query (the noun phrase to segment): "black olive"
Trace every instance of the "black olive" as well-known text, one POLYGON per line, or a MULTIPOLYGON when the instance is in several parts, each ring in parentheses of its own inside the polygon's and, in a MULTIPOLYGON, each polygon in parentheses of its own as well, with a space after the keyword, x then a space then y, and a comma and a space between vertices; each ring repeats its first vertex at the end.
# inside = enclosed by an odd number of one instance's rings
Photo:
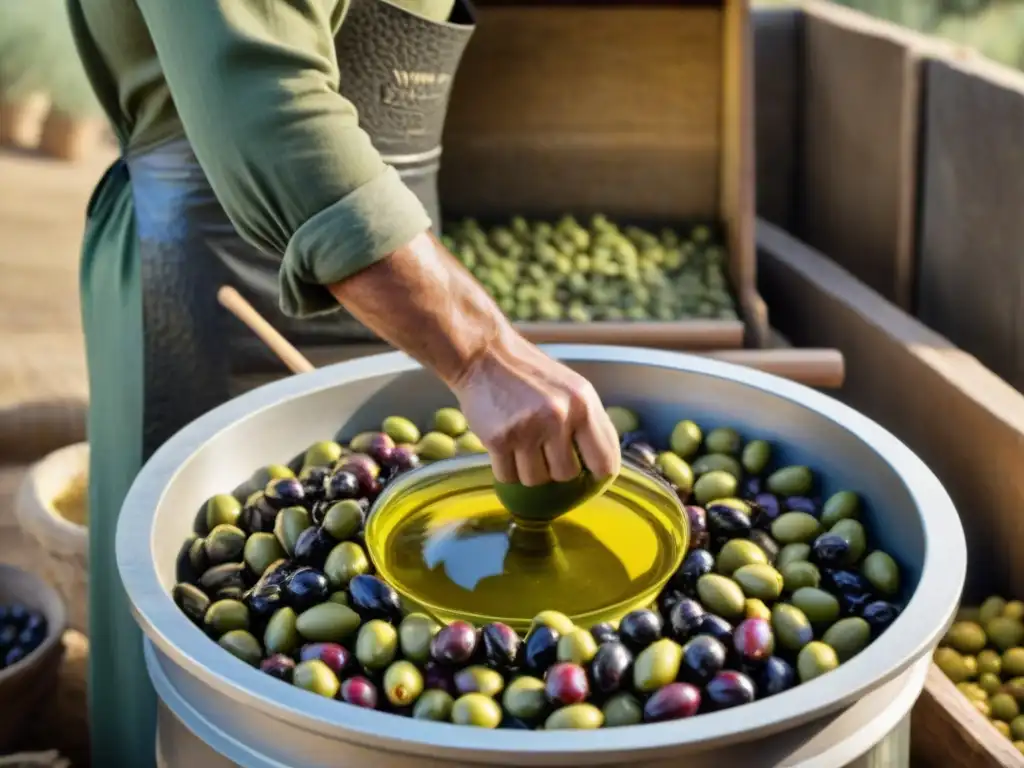
POLYGON ((840 593, 839 600, 842 613, 846 616, 861 616, 866 608, 874 599, 873 595, 868 592, 863 593, 840 593))
POLYGON ((824 569, 822 573, 823 582, 828 591, 841 594, 860 595, 870 593, 871 587, 868 581, 860 574, 855 571, 824 569))
POLYGON ((696 584, 700 577, 713 571, 715 567, 715 558, 710 552, 704 549, 693 549, 687 554, 682 563, 670 580, 671 585, 688 596, 694 596, 696 592, 696 584))
POLYGON ((298 565, 292 561, 282 558, 270 564, 258 580, 255 586, 256 589, 271 586, 283 586, 289 576, 298 569, 298 565))
POLYGON ((600 623, 593 626, 590 631, 595 640, 599 645, 606 642, 618 641, 619 637, 614 627, 609 623, 600 623))
POLYGON ((547 669, 557 661, 557 650, 560 634, 555 630, 545 625, 537 625, 530 631, 525 640, 523 654, 523 666, 525 670, 534 675, 542 678, 547 669))
POLYGON ((302 505, 305 499, 303 484, 296 478, 291 478, 279 478, 268 483, 264 495, 268 503, 273 507, 279 510, 291 506, 302 505))
POLYGON ((360 485, 358 477, 353 473, 346 470, 342 470, 331 475, 326 482, 325 489, 325 499, 330 502, 348 499, 354 499, 360 497, 360 485))
POLYGON ((688 641, 683 647, 679 679, 697 686, 703 686, 724 668, 727 658, 726 646, 719 640, 707 634, 701 634, 688 641))
POLYGON ((375 619, 381 619, 396 624, 400 623, 402 616, 400 599, 396 591, 388 584, 375 576, 363 574, 352 579, 348 587, 350 607, 358 613, 364 621, 375 619))
POLYGON ((728 670, 723 670, 707 683, 704 693, 704 701, 708 704, 710 709, 720 710, 738 706, 752 702, 756 696, 756 690, 753 681, 747 676, 739 672, 728 670))
POLYGON ((709 532, 706 511, 701 507, 693 505, 686 505, 686 510, 689 523, 690 532, 689 549, 707 548, 710 542, 709 532))
POLYGON ((815 517, 820 517, 821 513, 820 503, 814 499, 800 496, 795 496, 791 497, 787 497, 782 504, 787 511, 802 512, 815 517))
POLYGON ((199 579, 199 586, 209 595, 213 596, 222 589, 230 587, 245 588, 244 576, 246 567, 244 563, 226 563, 208 569, 199 579))
POLYGON ((619 634, 623 643, 635 653, 639 652, 660 638, 663 627, 663 622, 661 618, 656 612, 646 609, 641 609, 631 612, 621 619, 619 626, 619 634))
POLYGON ((713 540, 720 541, 739 538, 747 538, 751 530, 751 521, 746 513, 729 505, 713 503, 707 507, 708 526, 713 540))
POLYGON ((760 493, 755 496, 751 504, 753 513, 752 518, 756 527, 767 529, 775 519, 777 519, 782 513, 782 509, 780 501, 774 494, 768 493, 760 493))
POLYGON ((214 593, 213 598, 214 601, 225 600, 233 600, 237 601, 241 600, 246 590, 241 586, 235 586, 233 585, 220 588, 214 593))
POLYGON ((659 613, 664 617, 668 617, 672 609, 678 602, 686 597, 681 591, 676 589, 669 585, 660 593, 656 602, 659 613))
MULTIPOLYGON (((199 538, 196 534, 192 534, 185 541, 176 559, 176 582, 180 583, 195 584, 199 580, 200 573, 193 567, 190 556, 192 546, 199 538)), ((4 617, 0 617, 1 623, 4 617)))
POLYGON ((861 615, 871 627, 873 633, 876 637, 886 630, 895 620, 899 616, 900 610, 897 606, 887 601, 878 600, 870 603, 865 606, 861 615))
POLYGON ((310 566, 322 570, 330 552, 337 543, 323 528, 310 527, 303 531, 299 536, 295 544, 294 559, 298 564, 310 566))
POLYGON ((9 624, 0 628, 0 653, 5 652, 15 645, 19 632, 19 627, 9 624))
POLYGON ((638 443, 650 444, 650 440, 645 432, 641 430, 637 430, 625 433, 620 440, 620 445, 622 450, 625 451, 635 444, 638 443))
POLYGON ((514 717, 505 713, 501 722, 498 727, 501 729, 532 730, 534 729, 522 720, 514 717))
POLYGON ((301 476, 300 481, 303 486, 305 497, 308 502, 316 502, 321 501, 325 498, 326 492, 326 482, 330 472, 328 468, 320 466, 315 466, 307 469, 301 476))
POLYGON ((327 600, 330 590, 328 579, 322 572, 309 567, 301 567, 288 577, 283 587, 285 602, 298 613, 302 612, 327 600))
POLYGON ((632 459, 644 467, 654 467, 657 459, 657 453, 649 443, 637 441, 624 450, 624 456, 632 459))
POLYGON ((590 665, 590 675, 595 690, 603 694, 610 694, 616 692, 629 683, 629 672, 635 658, 625 645, 619 642, 605 642, 600 645, 590 665))
POLYGON ((759 529, 755 529, 751 531, 749 538, 761 548, 767 556, 770 563, 774 563, 776 560, 780 551, 780 546, 772 536, 766 531, 759 529))
POLYGON ((243 507, 239 516, 239 527, 250 534, 260 532, 272 532, 278 509, 272 505, 264 493, 260 492, 252 497, 243 507))
POLYGON ((707 635, 719 641, 725 647, 731 645, 733 638, 734 628, 728 621, 714 614, 706 613, 703 619, 699 630, 698 635, 707 635))
POLYGON ((832 533, 826 533, 819 536, 812 545, 812 553, 815 560, 819 565, 825 568, 841 568, 848 558, 850 546, 848 541, 840 535, 832 533))
POLYGON ((201 625, 211 601, 207 595, 195 586, 187 583, 180 583, 175 585, 172 591, 172 597, 180 609, 196 624, 201 625))
POLYGON ((247 606, 253 618, 259 620, 268 620, 276 610, 284 605, 284 596, 281 586, 276 585, 257 586, 247 592, 243 597, 243 601, 247 606))
POLYGON ((488 666, 504 674, 508 674, 518 666, 520 652, 522 643, 517 633, 506 624, 496 622, 484 626, 481 632, 483 654, 488 666))
POLYGON ((669 627, 673 638, 680 643, 684 643, 696 634, 700 628, 705 615, 705 609, 695 600, 684 598, 673 606, 669 615, 669 627))
POLYGON ((763 664, 756 678, 757 692, 762 699, 785 691, 794 686, 796 682, 795 669, 784 659, 774 656, 767 659, 763 664))
POLYGON ((743 483, 741 493, 742 497, 746 500, 752 500, 763 491, 764 483, 762 478, 754 476, 746 477, 743 483))

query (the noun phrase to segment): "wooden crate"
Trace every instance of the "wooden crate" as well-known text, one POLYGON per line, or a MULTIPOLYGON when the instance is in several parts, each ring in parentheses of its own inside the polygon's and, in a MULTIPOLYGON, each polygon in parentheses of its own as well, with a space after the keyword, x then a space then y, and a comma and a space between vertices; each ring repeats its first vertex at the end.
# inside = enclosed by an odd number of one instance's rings
POLYGON ((441 198, 448 214, 492 218, 519 214, 543 217, 602 212, 614 219, 659 220, 669 224, 705 218, 723 223, 729 252, 729 276, 743 321, 685 321, 670 323, 527 324, 522 327, 533 340, 626 343, 673 348, 705 349, 740 346, 745 340, 759 347, 768 341, 767 311, 757 292, 753 241, 754 211, 753 102, 750 11, 748 0, 615 2, 484 0, 479 4, 479 26, 463 58, 451 98, 444 140, 441 198))
MULTIPOLYGON (((1024 474, 1019 470, 1024 450, 1024 397, 975 359, 884 299, 837 264, 769 224, 761 222, 758 229, 762 291, 774 308, 773 321, 798 344, 837 346, 847 361, 847 377, 839 397, 883 425, 915 451, 940 478, 961 514, 969 551, 966 599, 974 602, 995 591, 1024 596, 1024 525, 1019 511, 1024 495, 1024 474)), ((934 664, 912 718, 913 765, 925 768, 986 768, 1024 766, 1024 757, 973 708, 934 664)))

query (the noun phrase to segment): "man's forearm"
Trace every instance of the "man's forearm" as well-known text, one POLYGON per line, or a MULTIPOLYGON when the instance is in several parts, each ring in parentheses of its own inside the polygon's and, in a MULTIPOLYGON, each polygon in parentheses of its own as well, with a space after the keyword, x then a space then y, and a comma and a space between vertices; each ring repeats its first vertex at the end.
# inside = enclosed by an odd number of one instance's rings
POLYGON ((388 257, 345 280, 329 287, 332 294, 351 314, 382 338, 432 369, 450 386, 456 383, 478 358, 501 347, 514 330, 485 290, 432 235, 424 233, 388 257))

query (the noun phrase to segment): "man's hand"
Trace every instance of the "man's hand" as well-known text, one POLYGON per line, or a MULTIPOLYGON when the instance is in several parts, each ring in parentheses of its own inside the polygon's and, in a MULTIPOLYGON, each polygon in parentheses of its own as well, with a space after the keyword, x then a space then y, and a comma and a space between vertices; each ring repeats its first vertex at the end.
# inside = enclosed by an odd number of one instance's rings
POLYGON ((494 474, 499 482, 519 482, 529 487, 551 482, 575 479, 581 469, 577 453, 585 466, 598 478, 616 474, 620 466, 620 450, 616 432, 591 384, 577 373, 542 353, 539 349, 513 332, 505 340, 474 361, 452 387, 471 426, 491 455, 494 474))

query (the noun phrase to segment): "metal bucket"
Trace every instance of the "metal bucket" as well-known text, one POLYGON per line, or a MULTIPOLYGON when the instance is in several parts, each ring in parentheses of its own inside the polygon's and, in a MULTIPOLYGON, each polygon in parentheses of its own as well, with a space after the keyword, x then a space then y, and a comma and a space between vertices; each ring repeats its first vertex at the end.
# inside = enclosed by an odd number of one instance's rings
POLYGON ((906 718, 922 687, 931 652, 952 618, 965 576, 966 544, 955 508, 936 478, 904 445, 876 424, 838 402, 805 387, 763 373, 707 359, 642 349, 589 346, 552 346, 546 350, 591 379, 605 402, 635 408, 649 425, 661 425, 660 442, 683 416, 710 425, 728 424, 779 445, 784 461, 814 465, 827 479, 826 493, 840 486, 858 489, 867 501, 869 531, 903 566, 908 582, 918 585, 902 616, 880 639, 834 672, 768 700, 690 720, 579 733, 491 731, 410 720, 350 707, 286 686, 229 656, 187 620, 170 599, 179 547, 190 531, 193 513, 210 495, 235 486, 257 467, 287 459, 336 428, 347 434, 376 427, 384 417, 398 412, 420 422, 453 399, 441 382, 399 353, 359 359, 269 385, 227 403, 184 429, 154 455, 134 484, 123 509, 117 537, 117 562, 136 616, 146 635, 149 672, 162 701, 159 752, 168 768, 230 765, 316 767, 382 764, 389 766, 601 765, 668 766, 685 759, 688 766, 906 766, 906 718))

